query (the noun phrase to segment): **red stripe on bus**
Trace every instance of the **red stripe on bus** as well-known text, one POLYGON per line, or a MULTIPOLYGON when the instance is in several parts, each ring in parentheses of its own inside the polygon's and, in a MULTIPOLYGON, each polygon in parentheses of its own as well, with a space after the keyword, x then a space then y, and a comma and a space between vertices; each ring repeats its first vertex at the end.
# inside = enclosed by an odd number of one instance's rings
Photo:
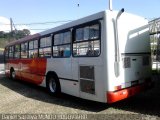
POLYGON ((153 83, 149 82, 146 82, 148 83, 138 85, 133 87, 128 88, 121 90, 113 92, 108 92, 106 93, 107 99, 107 103, 112 103, 125 99, 134 95, 142 91, 151 87, 152 87, 153 83))
POLYGON ((41 84, 43 82, 46 71, 47 63, 47 59, 45 58, 37 58, 33 59, 26 59, 8 60, 7 64, 7 68, 8 67, 6 71, 9 71, 5 73, 9 76, 8 73, 9 72, 11 67, 13 67, 16 73, 16 78, 19 79, 33 83, 37 84, 41 84))

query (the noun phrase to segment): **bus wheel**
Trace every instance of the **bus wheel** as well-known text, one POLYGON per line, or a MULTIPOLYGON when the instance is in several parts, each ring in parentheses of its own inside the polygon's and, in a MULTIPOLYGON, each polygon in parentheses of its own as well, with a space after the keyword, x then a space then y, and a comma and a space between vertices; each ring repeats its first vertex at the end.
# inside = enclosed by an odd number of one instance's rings
POLYGON ((15 73, 14 69, 11 69, 10 72, 10 77, 13 81, 15 78, 15 73))
POLYGON ((59 80, 55 77, 53 76, 49 76, 47 82, 47 88, 50 93, 54 95, 58 95, 60 92, 60 87, 59 80))

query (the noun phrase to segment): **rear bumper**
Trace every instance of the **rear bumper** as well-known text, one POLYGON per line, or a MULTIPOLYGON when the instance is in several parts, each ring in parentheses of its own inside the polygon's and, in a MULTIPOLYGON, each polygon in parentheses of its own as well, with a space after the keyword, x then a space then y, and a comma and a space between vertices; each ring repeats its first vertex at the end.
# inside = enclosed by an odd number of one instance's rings
POLYGON ((111 92, 107 92, 107 103, 113 103, 127 98, 136 94, 137 94, 142 91, 152 88, 154 85, 154 83, 150 81, 151 82, 148 82, 134 86, 124 89, 117 91, 111 92))

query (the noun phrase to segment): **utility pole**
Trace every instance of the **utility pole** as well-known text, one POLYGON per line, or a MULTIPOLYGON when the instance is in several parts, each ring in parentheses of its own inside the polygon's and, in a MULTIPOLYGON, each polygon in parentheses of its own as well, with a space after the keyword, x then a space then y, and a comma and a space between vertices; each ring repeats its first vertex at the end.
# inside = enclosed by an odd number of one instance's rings
POLYGON ((11 17, 10 19, 10 26, 11 32, 10 30, 11 34, 10 32, 11 36, 11 37, 13 40, 17 38, 15 36, 17 35, 15 35, 17 32, 17 30, 11 17), (14 27, 14 32, 13 30, 14 27))
POLYGON ((12 18, 10 18, 10 22, 11 32, 13 31, 13 23, 12 18))

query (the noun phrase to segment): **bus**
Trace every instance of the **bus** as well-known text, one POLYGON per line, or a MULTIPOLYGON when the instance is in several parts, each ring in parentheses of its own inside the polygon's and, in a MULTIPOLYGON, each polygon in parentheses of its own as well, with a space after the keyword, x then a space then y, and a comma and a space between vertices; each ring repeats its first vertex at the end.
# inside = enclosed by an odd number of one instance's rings
POLYGON ((54 95, 60 94, 61 92, 84 99, 106 103, 113 103, 127 98, 152 87, 151 72, 151 61, 150 42, 148 21, 145 18, 125 12, 123 9, 119 11, 106 10, 59 26, 18 40, 12 42, 6 45, 4 55, 5 53, 5 74, 12 79, 20 79, 41 86, 46 87, 47 90, 54 95))

